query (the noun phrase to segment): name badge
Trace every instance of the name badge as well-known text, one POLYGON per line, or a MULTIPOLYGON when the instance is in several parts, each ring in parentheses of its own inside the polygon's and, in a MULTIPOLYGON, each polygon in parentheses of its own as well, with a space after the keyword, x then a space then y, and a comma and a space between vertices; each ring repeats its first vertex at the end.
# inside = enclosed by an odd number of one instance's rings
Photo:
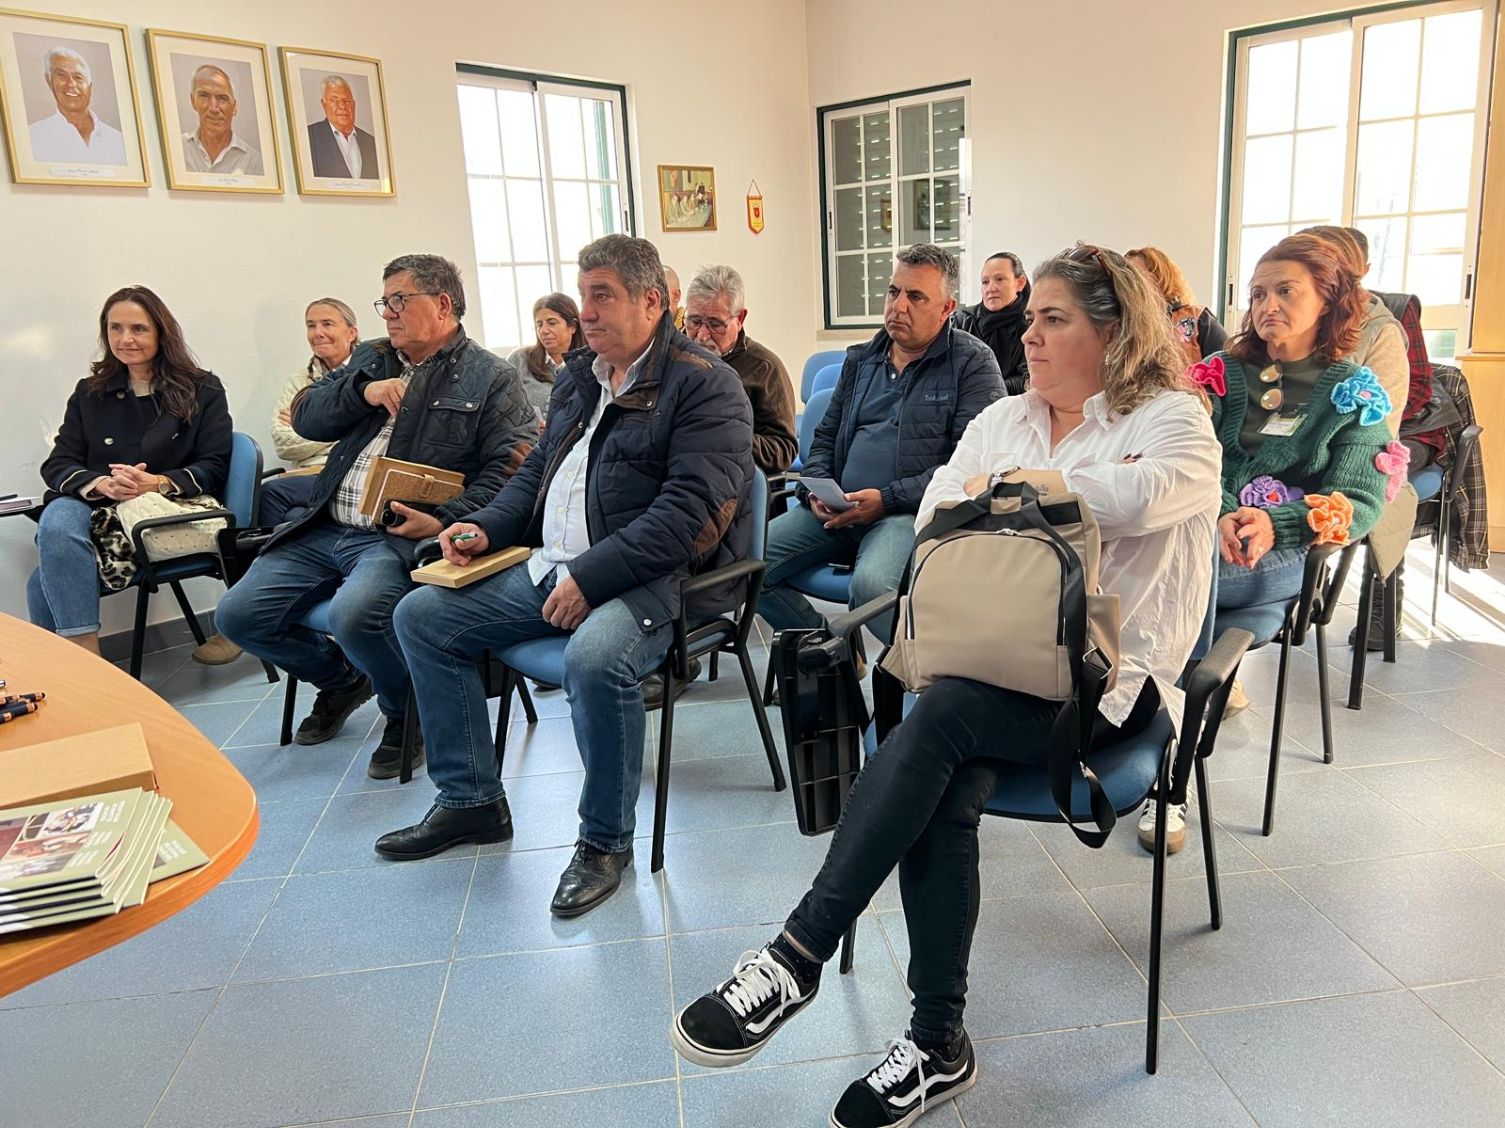
POLYGON ((1288 436, 1296 432, 1304 417, 1302 414, 1285 414, 1276 412, 1271 414, 1260 429, 1261 435, 1276 436, 1288 436))

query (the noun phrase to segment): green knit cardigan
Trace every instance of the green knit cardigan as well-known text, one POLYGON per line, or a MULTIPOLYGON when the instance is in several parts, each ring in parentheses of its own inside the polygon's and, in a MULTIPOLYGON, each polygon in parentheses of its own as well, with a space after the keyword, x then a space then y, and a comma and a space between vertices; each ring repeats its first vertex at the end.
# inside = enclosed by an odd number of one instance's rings
MULTIPOLYGON (((1357 411, 1340 414, 1330 398, 1334 386, 1357 371, 1359 366, 1343 360, 1332 365, 1317 379, 1302 423, 1291 436, 1267 435, 1253 457, 1240 446, 1240 434, 1249 404, 1249 376, 1239 361, 1224 351, 1219 353, 1225 367, 1226 395, 1212 394, 1212 422, 1223 448, 1221 515, 1240 509, 1239 492, 1255 478, 1265 474, 1312 494, 1342 493, 1354 507, 1349 540, 1358 540, 1370 531, 1384 508, 1387 477, 1376 465, 1376 459, 1392 437, 1384 421, 1363 426, 1357 411)), ((1269 507, 1277 549, 1306 547, 1316 536, 1307 519, 1311 509, 1302 498, 1269 507)))

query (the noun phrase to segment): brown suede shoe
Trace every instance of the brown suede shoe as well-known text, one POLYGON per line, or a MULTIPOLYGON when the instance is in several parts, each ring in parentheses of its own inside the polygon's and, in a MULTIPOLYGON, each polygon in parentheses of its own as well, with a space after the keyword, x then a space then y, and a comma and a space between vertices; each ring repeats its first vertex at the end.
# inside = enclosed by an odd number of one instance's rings
POLYGON ((235 661, 243 653, 242 649, 222 634, 216 634, 194 650, 191 657, 196 662, 206 665, 223 665, 235 661))

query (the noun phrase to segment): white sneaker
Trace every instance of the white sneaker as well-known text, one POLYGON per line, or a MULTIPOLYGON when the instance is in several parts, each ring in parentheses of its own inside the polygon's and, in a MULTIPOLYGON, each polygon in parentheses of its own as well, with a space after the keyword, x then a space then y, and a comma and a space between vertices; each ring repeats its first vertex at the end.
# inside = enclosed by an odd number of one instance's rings
MULTIPOLYGON (((1184 846, 1186 836, 1185 817, 1188 807, 1187 803, 1167 806, 1166 848, 1168 855, 1179 852, 1184 846)), ((1139 844, 1151 854, 1155 849, 1156 817, 1156 803, 1152 800, 1147 803, 1139 821, 1137 830, 1139 844)))
POLYGON ((1240 682, 1235 678, 1223 714, 1224 719, 1228 719, 1249 708, 1250 702, 1240 682))

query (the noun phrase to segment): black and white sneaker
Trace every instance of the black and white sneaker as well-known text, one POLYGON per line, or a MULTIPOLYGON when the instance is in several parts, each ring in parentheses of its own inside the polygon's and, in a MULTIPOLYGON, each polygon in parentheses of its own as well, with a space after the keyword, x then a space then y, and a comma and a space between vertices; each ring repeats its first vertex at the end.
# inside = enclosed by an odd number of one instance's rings
POLYGON ((913 1124, 927 1111, 971 1087, 977 1081, 976 1062, 972 1045, 965 1032, 954 1060, 947 1061, 939 1053, 921 1050, 907 1032, 903 1038, 891 1040, 884 1060, 872 1071, 849 1086, 831 1113, 829 1120, 830 1128, 900 1128, 913 1124))
POLYGON ((812 983, 802 984, 794 972, 768 945, 756 952, 743 952, 732 977, 687 1006, 676 1016, 671 1028, 671 1044, 682 1057, 697 1065, 711 1068, 737 1066, 753 1058, 782 1026, 814 998, 820 985, 818 975, 812 983))

